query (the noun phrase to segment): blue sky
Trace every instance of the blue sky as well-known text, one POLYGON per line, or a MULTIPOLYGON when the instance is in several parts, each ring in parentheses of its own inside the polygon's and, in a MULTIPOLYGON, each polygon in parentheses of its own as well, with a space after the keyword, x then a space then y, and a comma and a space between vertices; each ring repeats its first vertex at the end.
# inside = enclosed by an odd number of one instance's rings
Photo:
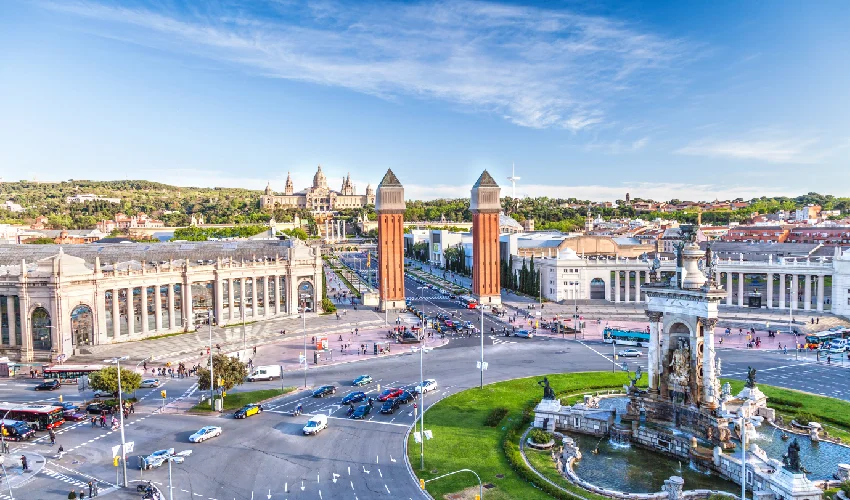
POLYGON ((153 1, 6 1, 0 3, 0 174, 3 179, 147 179, 183 185, 264 187, 267 181, 280 191, 290 170, 298 190, 306 186, 320 163, 336 189, 349 170, 360 192, 391 167, 406 186, 408 198, 468 196, 470 185, 486 167, 507 190, 512 161, 517 165, 517 195, 617 199, 629 191, 633 197, 697 199, 801 194, 810 191, 850 195, 850 36, 850 2, 576 2, 502 3, 459 0, 445 2, 153 1))

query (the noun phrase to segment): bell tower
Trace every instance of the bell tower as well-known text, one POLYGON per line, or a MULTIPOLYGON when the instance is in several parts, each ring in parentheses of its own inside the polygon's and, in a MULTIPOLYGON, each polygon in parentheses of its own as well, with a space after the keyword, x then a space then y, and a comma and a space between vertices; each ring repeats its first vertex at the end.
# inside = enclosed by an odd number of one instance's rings
POLYGON ((405 307, 403 238, 403 217, 406 206, 404 199, 404 189, 399 180, 392 171, 388 170, 378 186, 375 206, 378 217, 378 240, 377 245, 380 304, 381 310, 401 309, 405 307))
POLYGON ((490 174, 485 170, 472 187, 470 209, 473 221, 472 235, 473 243, 473 294, 481 305, 495 305, 501 303, 500 279, 499 215, 501 209, 500 198, 500 188, 490 174))

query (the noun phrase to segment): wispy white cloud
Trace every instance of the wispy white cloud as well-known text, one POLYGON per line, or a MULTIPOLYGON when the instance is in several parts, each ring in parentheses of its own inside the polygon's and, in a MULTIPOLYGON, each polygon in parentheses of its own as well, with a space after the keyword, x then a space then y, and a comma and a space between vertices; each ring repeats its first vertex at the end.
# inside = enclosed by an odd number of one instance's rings
POLYGON ((322 2, 287 2, 257 7, 262 14, 252 14, 249 7, 207 6, 203 9, 157 10, 93 2, 45 2, 46 7, 90 22, 86 29, 142 44, 237 65, 269 77, 297 80, 344 88, 384 98, 411 96, 446 101, 476 112, 494 113, 520 126, 538 128, 558 127, 575 132, 605 124, 618 95, 627 90, 633 93, 643 78, 668 70, 686 60, 688 45, 683 41, 654 34, 616 20, 540 8, 461 0, 407 4, 322 2))
POLYGON ((589 151, 600 151, 609 154, 621 154, 638 151, 644 148, 650 141, 650 137, 645 136, 635 140, 616 139, 611 141, 604 141, 596 140, 588 143, 583 147, 589 151))
POLYGON ((711 138, 695 141, 675 151, 676 153, 685 155, 756 160, 774 163, 791 163, 802 164, 815 163, 831 151, 820 147, 822 143, 818 139, 806 136, 778 136, 774 134, 762 134, 756 133, 747 138, 734 139, 724 138, 711 138))

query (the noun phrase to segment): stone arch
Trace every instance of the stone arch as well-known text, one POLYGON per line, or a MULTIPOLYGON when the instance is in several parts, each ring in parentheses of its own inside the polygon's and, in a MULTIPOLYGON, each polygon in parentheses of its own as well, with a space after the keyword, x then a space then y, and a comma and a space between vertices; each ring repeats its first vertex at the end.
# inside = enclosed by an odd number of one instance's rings
POLYGON ((599 299, 606 300, 606 285, 604 279, 598 277, 591 279, 590 286, 590 299, 599 299))
POLYGON ((297 291, 299 308, 302 300, 309 311, 315 311, 315 290, 313 284, 308 280, 304 280, 299 283, 297 291))
POLYGON ((690 328, 685 324, 681 322, 676 322, 671 325, 669 329, 669 333, 674 334, 690 334, 690 328))
POLYGON ((80 304, 73 309, 70 316, 72 336, 72 343, 74 346, 89 345, 93 344, 94 332, 94 317, 91 307, 85 304, 80 304))
POLYGON ((30 318, 32 342, 34 350, 51 350, 52 346, 52 326, 50 313, 43 306, 37 306, 32 310, 30 318))

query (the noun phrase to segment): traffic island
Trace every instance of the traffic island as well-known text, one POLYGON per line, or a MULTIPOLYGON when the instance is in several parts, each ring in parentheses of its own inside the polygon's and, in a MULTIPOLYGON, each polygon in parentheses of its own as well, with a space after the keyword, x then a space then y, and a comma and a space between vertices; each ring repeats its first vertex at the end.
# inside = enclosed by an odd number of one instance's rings
MULTIPOLYGON (((252 403, 263 404, 294 391, 296 387, 287 387, 283 389, 268 389, 240 392, 230 392, 224 399, 222 412, 232 411, 252 403)), ((208 398, 202 402, 197 404, 190 409, 188 413, 200 414, 219 413, 211 408, 211 406, 208 398)))

